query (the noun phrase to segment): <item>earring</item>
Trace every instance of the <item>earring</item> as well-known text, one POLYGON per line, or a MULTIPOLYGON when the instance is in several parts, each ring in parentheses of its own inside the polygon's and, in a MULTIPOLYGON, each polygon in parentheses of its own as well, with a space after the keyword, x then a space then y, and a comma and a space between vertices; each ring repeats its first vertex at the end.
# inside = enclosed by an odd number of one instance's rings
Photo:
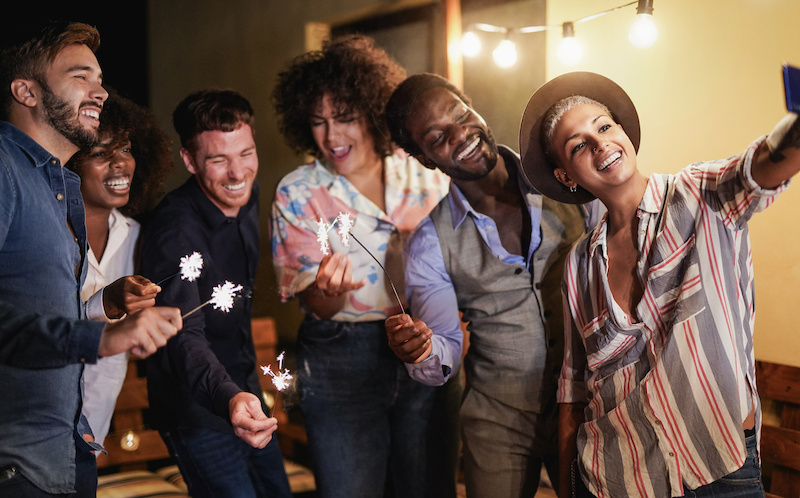
POLYGON ((570 193, 575 193, 577 190, 578 189, 574 186, 569 186, 568 188, 570 193))

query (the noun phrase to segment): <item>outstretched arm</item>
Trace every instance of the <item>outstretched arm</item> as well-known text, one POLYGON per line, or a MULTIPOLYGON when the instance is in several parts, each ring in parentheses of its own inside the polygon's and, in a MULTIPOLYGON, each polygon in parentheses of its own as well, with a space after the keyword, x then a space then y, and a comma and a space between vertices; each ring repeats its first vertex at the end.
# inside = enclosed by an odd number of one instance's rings
POLYGON ((752 166, 752 177, 760 187, 770 189, 776 188, 793 177, 800 169, 800 117, 796 114, 789 114, 778 123, 765 141, 756 152, 752 166))

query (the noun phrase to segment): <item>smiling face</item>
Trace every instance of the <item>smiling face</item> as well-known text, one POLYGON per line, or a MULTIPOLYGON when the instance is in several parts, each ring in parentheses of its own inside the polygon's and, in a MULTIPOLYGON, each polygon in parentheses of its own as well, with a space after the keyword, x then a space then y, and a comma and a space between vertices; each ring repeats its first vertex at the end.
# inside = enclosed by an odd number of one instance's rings
POLYGON ((550 153, 557 166, 554 173, 558 180, 568 186, 580 185, 599 198, 603 199, 612 196, 634 178, 638 178, 636 167, 636 151, 628 136, 619 124, 615 122, 603 108, 595 104, 586 103, 576 105, 564 113, 555 128, 550 145, 550 153))
POLYGON ((381 159, 375 149, 375 142, 365 122, 364 116, 336 108, 330 95, 325 93, 309 119, 312 135, 316 144, 322 155, 321 160, 333 168, 337 173, 346 177, 381 164, 381 159))
POLYGON ((483 118, 451 91, 442 87, 435 87, 423 93, 414 105, 405 122, 405 127, 414 142, 424 154, 416 158, 422 163, 431 168, 437 167, 453 179, 469 181, 483 178, 491 172, 497 163, 498 149, 492 133, 483 118))
POLYGON ((87 210, 97 209, 109 211, 113 208, 120 208, 128 203, 131 183, 135 170, 136 164, 131 152, 131 143, 127 138, 119 140, 109 135, 102 135, 99 144, 91 149, 80 165, 81 191, 87 210))
POLYGON ((258 159, 252 129, 248 124, 242 124, 232 132, 225 132, 216 130, 203 132, 194 139, 194 152, 182 147, 180 154, 189 172, 195 175, 199 185, 208 198, 228 217, 236 217, 240 207, 244 206, 249 200, 258 169, 258 159))
POLYGON ((61 50, 45 73, 45 81, 40 83, 42 117, 45 122, 78 148, 93 146, 97 141, 97 131, 100 113, 108 94, 102 87, 102 73, 94 53, 85 45, 76 44, 68 46, 61 50))

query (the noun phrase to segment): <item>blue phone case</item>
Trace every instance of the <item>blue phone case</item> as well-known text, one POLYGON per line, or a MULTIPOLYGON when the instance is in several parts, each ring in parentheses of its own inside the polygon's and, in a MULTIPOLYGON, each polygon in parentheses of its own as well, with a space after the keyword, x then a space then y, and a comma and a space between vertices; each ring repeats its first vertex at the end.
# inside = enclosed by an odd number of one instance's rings
POLYGON ((795 67, 784 63, 783 70, 784 86, 787 110, 800 115, 800 68, 795 67))

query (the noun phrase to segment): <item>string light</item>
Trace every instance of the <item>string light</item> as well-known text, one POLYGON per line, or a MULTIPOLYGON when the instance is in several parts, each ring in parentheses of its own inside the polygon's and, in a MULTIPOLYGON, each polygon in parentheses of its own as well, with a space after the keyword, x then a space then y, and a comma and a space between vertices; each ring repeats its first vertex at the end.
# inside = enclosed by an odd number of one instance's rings
POLYGON ((562 39, 557 51, 556 56, 564 65, 573 66, 581 61, 583 54, 583 49, 581 45, 575 37, 574 30, 574 26, 573 22, 565 22, 562 27, 562 39))
POLYGON ((657 37, 657 30, 653 21, 653 0, 637 0, 572 21, 567 21, 559 25, 530 26, 519 28, 509 28, 483 23, 477 23, 469 26, 462 37, 462 54, 467 57, 473 57, 480 53, 482 43, 476 31, 485 32, 502 33, 506 36, 493 51, 493 57, 497 65, 501 67, 509 67, 516 63, 517 57, 516 47, 511 38, 511 33, 532 33, 558 28, 562 28, 562 40, 557 51, 557 58, 565 65, 575 65, 582 59, 583 49, 575 36, 575 24, 589 21, 609 13, 637 4, 637 18, 629 32, 629 40, 635 47, 646 48, 652 45, 657 37))
POLYGON ((648 48, 653 45, 656 40, 658 32, 653 19, 652 13, 653 11, 652 0, 639 0, 637 8, 637 18, 631 27, 629 33, 629 40, 636 48, 648 48))

